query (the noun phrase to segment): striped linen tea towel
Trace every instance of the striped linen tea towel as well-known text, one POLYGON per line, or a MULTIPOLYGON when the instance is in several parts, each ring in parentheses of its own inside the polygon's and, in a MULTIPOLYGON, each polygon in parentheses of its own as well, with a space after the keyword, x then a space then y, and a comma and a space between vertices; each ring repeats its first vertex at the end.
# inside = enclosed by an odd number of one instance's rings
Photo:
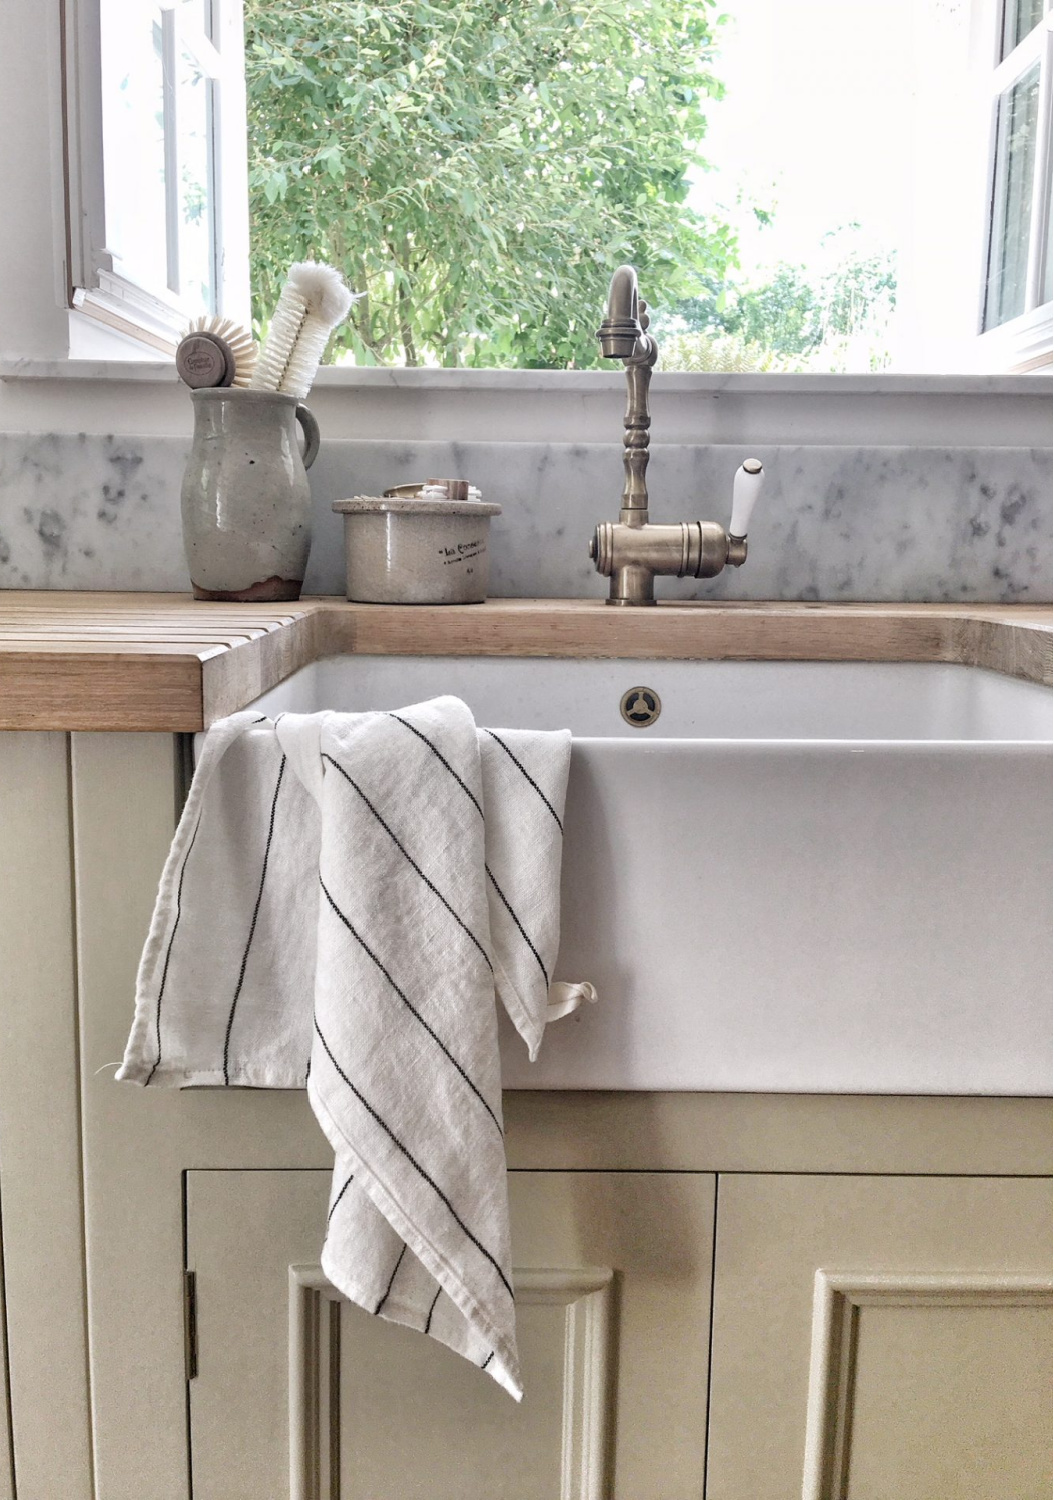
POLYGON ((570 733, 477 729, 468 708, 455 698, 438 698, 394 713, 282 715, 274 722, 248 711, 219 722, 209 731, 166 866, 138 976, 135 1017, 118 1079, 153 1086, 304 1087, 336 1158, 321 1263, 333 1286, 367 1311, 425 1332, 479 1365, 518 1400, 522 1394, 515 1333, 495 995, 535 1057, 547 1022, 596 997, 591 985, 551 982, 559 940, 559 880, 570 733))

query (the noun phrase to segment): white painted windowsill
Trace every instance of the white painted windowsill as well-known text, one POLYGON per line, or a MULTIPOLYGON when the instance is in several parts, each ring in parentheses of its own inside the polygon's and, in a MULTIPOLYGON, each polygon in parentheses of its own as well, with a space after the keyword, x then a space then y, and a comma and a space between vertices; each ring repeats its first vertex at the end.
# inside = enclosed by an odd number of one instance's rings
MULTIPOLYGON (((684 444, 743 447, 796 446, 971 448, 1049 446, 1052 378, 1048 373, 1005 375, 691 373, 659 370, 652 384, 652 446, 684 444)), ((587 371, 344 367, 322 368, 308 398, 326 440, 447 441, 621 446, 626 377, 622 369, 587 371)), ((192 426, 192 404, 170 360, 0 358, 0 432, 96 433, 187 437, 192 426)))
MULTIPOLYGON (((885 395, 1040 396, 1054 394, 1054 376, 1046 372, 1019 374, 868 374, 738 373, 664 371, 660 367, 654 378, 668 393, 688 394, 881 396, 885 395)), ((329 366, 319 370, 315 385, 327 388, 502 392, 592 393, 623 389, 625 376, 621 370, 448 369, 432 368, 329 366)), ((177 379, 172 361, 23 358, 0 358, 0 381, 90 381, 174 384, 177 379)))

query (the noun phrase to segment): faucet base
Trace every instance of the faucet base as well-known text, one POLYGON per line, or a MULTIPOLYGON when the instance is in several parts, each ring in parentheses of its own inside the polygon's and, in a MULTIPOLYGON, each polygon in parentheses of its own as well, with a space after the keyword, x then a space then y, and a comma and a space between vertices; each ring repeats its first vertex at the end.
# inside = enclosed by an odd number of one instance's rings
POLYGON ((739 566, 746 556, 746 539, 730 537, 723 527, 711 522, 631 525, 620 523, 599 523, 588 548, 598 571, 611 578, 609 603, 638 606, 655 604, 654 579, 656 575, 700 578, 716 576, 728 564, 739 566))
POLYGON ((610 587, 608 603, 623 606, 650 606, 655 604, 654 585, 654 572, 649 566, 627 559, 610 570, 610 587))

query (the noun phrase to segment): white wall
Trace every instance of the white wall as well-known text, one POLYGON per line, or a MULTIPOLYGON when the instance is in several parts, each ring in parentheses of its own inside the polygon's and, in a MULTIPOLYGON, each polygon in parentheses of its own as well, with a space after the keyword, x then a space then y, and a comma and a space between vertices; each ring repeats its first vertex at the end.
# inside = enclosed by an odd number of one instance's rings
POLYGON ((3 212, 3 232, 0 236, 0 350, 5 353, 33 353, 40 356, 64 356, 68 340, 67 320, 62 301, 65 280, 62 224, 56 222, 56 173, 61 183, 61 99, 56 65, 60 6, 28 0, 5 0, 0 10, 0 202, 3 212))

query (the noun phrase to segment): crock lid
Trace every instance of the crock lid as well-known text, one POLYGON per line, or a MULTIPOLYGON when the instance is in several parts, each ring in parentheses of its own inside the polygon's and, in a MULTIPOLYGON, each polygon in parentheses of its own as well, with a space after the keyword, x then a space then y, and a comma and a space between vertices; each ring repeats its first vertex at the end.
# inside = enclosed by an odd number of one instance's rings
POLYGON ((483 516, 488 517, 501 513, 501 506, 494 503, 479 501, 424 500, 412 498, 393 498, 358 496, 353 498, 333 501, 332 511, 344 514, 385 513, 431 515, 483 516))

